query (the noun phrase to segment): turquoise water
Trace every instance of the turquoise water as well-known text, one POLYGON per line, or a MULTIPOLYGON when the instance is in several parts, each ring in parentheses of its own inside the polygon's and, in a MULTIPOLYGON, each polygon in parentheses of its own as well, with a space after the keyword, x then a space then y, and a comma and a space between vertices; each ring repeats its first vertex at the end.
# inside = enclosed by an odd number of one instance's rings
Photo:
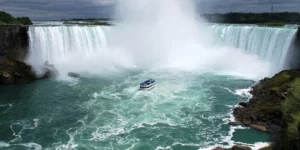
POLYGON ((231 118, 231 109, 241 101, 247 101, 249 94, 246 90, 255 83, 255 81, 239 77, 214 73, 170 71, 130 71, 112 76, 95 76, 87 78, 77 79, 66 78, 67 80, 50 79, 37 81, 31 84, 6 86, 0 86, 0 149, 76 149, 80 150, 91 149, 99 149, 110 150, 114 149, 149 150, 159 149, 192 150, 208 148, 219 145, 227 147, 237 142, 253 145, 258 142, 268 142, 268 136, 262 133, 242 128, 235 131, 227 124, 231 118), (156 79, 157 85, 152 91, 138 91, 138 84, 149 77, 156 79))

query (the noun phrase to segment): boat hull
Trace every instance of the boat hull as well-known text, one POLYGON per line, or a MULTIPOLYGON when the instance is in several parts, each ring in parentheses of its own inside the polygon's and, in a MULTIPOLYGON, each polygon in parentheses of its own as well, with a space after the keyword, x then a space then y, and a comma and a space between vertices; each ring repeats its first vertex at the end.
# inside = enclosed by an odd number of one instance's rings
POLYGON ((155 87, 155 83, 152 84, 144 86, 140 86, 140 90, 149 90, 154 88, 155 87))

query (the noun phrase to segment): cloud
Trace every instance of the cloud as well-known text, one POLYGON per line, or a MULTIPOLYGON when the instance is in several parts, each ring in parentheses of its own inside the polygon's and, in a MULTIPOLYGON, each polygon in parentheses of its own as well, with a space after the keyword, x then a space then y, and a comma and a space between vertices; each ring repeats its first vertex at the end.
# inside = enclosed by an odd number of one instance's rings
POLYGON ((287 11, 290 12, 300 12, 300 0, 195 0, 198 6, 199 10, 199 12, 210 13, 215 13, 236 12, 270 12, 271 10, 272 5, 274 5, 274 11, 279 12, 287 11))
POLYGON ((81 18, 87 18, 91 17, 94 18, 108 17, 112 14, 114 1, 112 0, 50 0, 52 1, 46 0, 0 0, 0 10, 6 11, 10 13, 14 16, 28 16, 35 20, 49 20, 58 19, 81 18))
MULTIPOLYGON (((51 20, 58 19, 81 18, 94 18, 109 17, 113 14, 115 6, 116 0, 0 0, 0 10, 6 11, 10 13, 14 16, 28 16, 35 20, 51 20)), ((194 0, 200 13, 214 13, 237 12, 270 12, 272 4, 274 6, 276 11, 287 11, 300 12, 300 0, 194 0)))

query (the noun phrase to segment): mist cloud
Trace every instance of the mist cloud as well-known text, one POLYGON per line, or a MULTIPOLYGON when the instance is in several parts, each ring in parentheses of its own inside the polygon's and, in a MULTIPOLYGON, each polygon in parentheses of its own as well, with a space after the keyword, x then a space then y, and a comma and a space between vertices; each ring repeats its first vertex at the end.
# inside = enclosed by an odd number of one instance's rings
MULTIPOLYGON (((35 20, 55 20, 59 19, 80 18, 92 18, 109 17, 113 15, 116 0, 50 0, 0 0, 0 10, 8 12, 15 16, 28 16, 35 20)), ((271 6, 274 5, 275 11, 280 12, 284 11, 295 12, 300 12, 300 0, 235 0, 195 0, 199 13, 214 13, 237 12, 271 12, 271 6)))

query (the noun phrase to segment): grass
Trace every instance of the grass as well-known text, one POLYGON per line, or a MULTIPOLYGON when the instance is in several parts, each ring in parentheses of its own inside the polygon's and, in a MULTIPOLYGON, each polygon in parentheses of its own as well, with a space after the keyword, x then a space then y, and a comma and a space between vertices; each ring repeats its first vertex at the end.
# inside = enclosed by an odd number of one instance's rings
POLYGON ((273 90, 273 89, 276 90, 278 89, 279 91, 279 87, 286 83, 287 83, 292 80, 292 78, 288 71, 284 71, 276 75, 269 81, 268 80, 267 86, 273 90))
POLYGON ((260 103, 258 103, 258 107, 254 108, 254 111, 252 112, 269 113, 276 111, 280 111, 281 110, 281 106, 279 102, 270 101, 268 102, 264 102, 262 105, 260 101, 260 103))
POLYGON ((298 114, 300 111, 300 91, 300 78, 296 78, 294 81, 289 83, 288 85, 289 89, 289 93, 287 98, 286 99, 283 103, 283 111, 286 117, 287 116, 293 114, 298 114))
POLYGON ((6 25, 6 23, 1 21, 0 19, 0 25, 6 25))
POLYGON ((292 114, 292 117, 294 121, 288 125, 288 127, 287 134, 290 139, 294 139, 294 140, 298 139, 298 125, 300 122, 300 112, 296 113, 298 114, 292 114))
POLYGON ((256 25, 261 26, 274 27, 281 27, 285 26, 285 23, 281 22, 268 22, 264 23, 260 23, 256 25))
POLYGON ((291 146, 290 143, 294 143, 298 141, 299 137, 298 132, 298 126, 300 122, 300 91, 300 77, 297 78, 289 83, 288 84, 289 89, 288 92, 288 96, 282 105, 282 109, 284 116, 284 117, 287 121, 287 128, 283 140, 282 138, 283 146, 283 147, 288 149, 292 149, 295 147, 289 147, 291 146))

